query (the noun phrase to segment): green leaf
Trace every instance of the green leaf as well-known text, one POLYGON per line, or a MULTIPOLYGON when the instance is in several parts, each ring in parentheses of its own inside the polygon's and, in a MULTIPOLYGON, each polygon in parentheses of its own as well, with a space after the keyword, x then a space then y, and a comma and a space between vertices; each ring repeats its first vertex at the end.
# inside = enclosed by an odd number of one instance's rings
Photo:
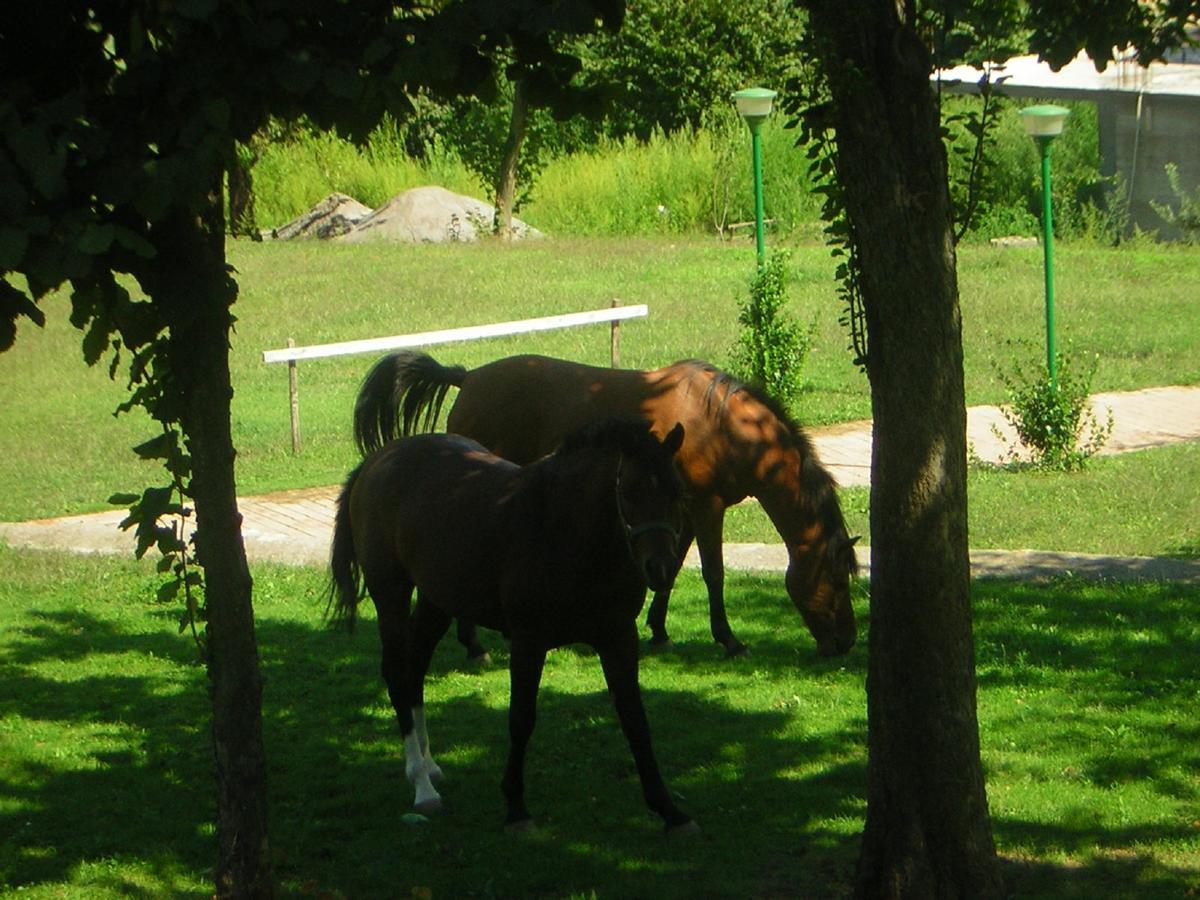
POLYGON ((174 6, 176 11, 182 16, 199 21, 207 19, 217 11, 218 5, 217 0, 175 0, 174 6))
POLYGON ((179 593, 181 585, 179 581, 175 579, 171 579, 162 583, 157 590, 156 597, 157 602, 162 603, 174 602, 179 593))
POLYGON ((90 255, 98 255, 107 251, 112 244, 114 237, 114 226, 109 223, 90 222, 86 227, 78 243, 79 250, 90 255))
POLYGON ((143 258, 153 258, 157 252, 154 246, 145 238, 133 231, 122 226, 114 226, 113 235, 118 244, 143 258))
POLYGON ((13 270, 17 268, 25 254, 28 244, 28 236, 24 230, 3 225, 0 229, 0 270, 13 270))

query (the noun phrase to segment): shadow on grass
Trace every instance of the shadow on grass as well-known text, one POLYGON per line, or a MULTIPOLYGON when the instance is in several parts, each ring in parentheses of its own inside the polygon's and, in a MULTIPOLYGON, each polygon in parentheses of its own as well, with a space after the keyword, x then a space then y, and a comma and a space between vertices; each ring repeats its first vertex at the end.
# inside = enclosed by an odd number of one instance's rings
POLYGON ((187 883, 187 871, 205 868, 206 842, 197 839, 213 818, 204 674, 191 643, 177 637, 168 625, 159 631, 128 633, 123 625, 80 609, 26 612, 23 626, 5 635, 5 661, 0 665, 0 742, 7 745, 0 830, 0 884, 17 885, 63 881, 83 862, 106 860, 111 871, 94 871, 94 880, 128 896, 155 895, 187 883), (127 663, 79 678, 73 664, 102 657, 120 658, 127 663), (121 858, 136 860, 139 877, 131 881, 118 870, 121 858), (159 888, 143 889, 142 880, 159 888))
POLYGON ((1040 584, 993 580, 974 583, 975 632, 985 764, 992 794, 999 783, 1023 795, 1023 802, 1009 801, 991 817, 997 842, 1006 858, 1006 876, 1010 890, 1022 897, 1111 897, 1190 896, 1200 889, 1200 826, 1194 813, 1200 800, 1200 725, 1192 714, 1200 682, 1193 651, 1200 641, 1200 588, 1175 583, 1099 584, 1068 578, 1040 584))
MULTIPOLYGON (((643 802, 635 769, 603 685, 598 662, 580 651, 552 655, 540 697, 539 717, 527 768, 528 794, 540 833, 523 840, 503 833, 499 784, 507 746, 507 674, 500 668, 468 670, 454 641, 443 641, 431 672, 429 721, 434 750, 446 773, 444 811, 422 826, 404 824, 413 794, 404 778, 399 737, 380 679, 378 641, 369 619, 352 636, 325 630, 317 607, 260 613, 258 632, 264 679, 264 725, 270 768, 272 839, 278 875, 286 888, 300 894, 324 890, 351 897, 407 895, 424 886, 439 896, 682 896, 774 895, 804 886, 808 896, 839 896, 851 878, 864 776, 861 714, 789 733, 793 708, 739 709, 727 693, 707 696, 703 671, 678 687, 690 656, 715 654, 715 645, 683 642, 684 657, 644 661, 644 691, 658 758, 668 784, 705 830, 695 841, 670 841, 643 802)), ((30 610, 6 636, 0 705, 4 720, 27 732, 4 788, 0 885, 86 885, 87 890, 134 896, 201 894, 212 859, 212 795, 206 679, 188 638, 175 635, 170 611, 143 609, 128 618, 110 607, 98 613, 78 608, 30 610)), ((764 641, 754 659, 760 670, 790 669, 792 648, 764 641)), ((740 669, 712 656, 703 669, 738 674, 740 669)), ((490 635, 499 663, 507 656, 490 635)))
MULTIPOLYGON (((697 818, 704 833, 694 840, 669 840, 643 802, 636 771, 603 684, 598 661, 576 647, 552 653, 539 697, 538 718, 526 770, 528 798, 539 832, 523 840, 502 832, 504 806, 499 787, 507 749, 507 654, 496 634, 484 633, 496 663, 488 669, 468 668, 452 638, 440 645, 429 678, 427 713, 433 754, 445 772, 443 810, 421 826, 402 823, 413 797, 404 776, 399 737, 378 673, 378 639, 368 618, 353 635, 313 631, 293 623, 264 623, 263 641, 287 653, 265 653, 269 706, 287 709, 290 720, 271 714, 267 739, 278 744, 281 729, 307 736, 305 748, 284 760, 273 757, 276 846, 287 847, 279 869, 285 882, 335 888, 350 896, 406 896, 413 887, 429 887, 435 896, 634 896, 679 897, 775 896, 800 891, 807 896, 840 896, 851 880, 857 835, 860 807, 864 770, 862 713, 796 731, 794 708, 738 708, 723 691, 703 689, 712 671, 740 680, 749 673, 744 660, 720 661, 716 645, 683 639, 674 652, 642 660, 643 693, 662 773, 684 809, 697 818), (304 700, 271 703, 284 678, 304 700), (306 667, 298 659, 307 659, 313 670, 302 689, 289 681, 306 667), (710 661, 692 672, 688 658, 702 655, 710 661)), ((762 669, 789 668, 775 653, 762 651, 754 658, 762 669)), ((775 684, 775 693, 796 689, 775 684)))
MULTIPOLYGON (((404 823, 413 796, 404 776, 398 733, 379 676, 379 646, 371 620, 350 636, 323 628, 318 603, 259 604, 273 848, 280 881, 291 892, 353 897, 406 896, 428 887, 435 897, 588 896, 721 897, 844 896, 852 882, 865 790, 864 709, 866 598, 856 590, 860 643, 844 658, 822 659, 775 577, 734 574, 727 587, 730 617, 751 655, 727 661, 711 640, 700 579, 684 578, 670 618, 675 648, 642 661, 644 691, 657 757, 668 784, 705 831, 694 841, 670 841, 644 806, 632 760, 617 726, 596 661, 581 652, 551 654, 527 769, 528 795, 540 832, 522 840, 503 833, 499 786, 507 745, 505 652, 497 635, 487 635, 498 664, 484 671, 467 668, 451 638, 440 646, 431 672, 429 719, 434 753, 445 771, 445 810, 422 825, 404 823)), ((0 884, 77 884, 81 867, 92 867, 87 882, 112 895, 202 894, 213 852, 207 681, 188 639, 174 634, 173 611, 90 611, 82 604, 40 605, 1 635, 0 742, 13 747, 0 810, 0 884), (81 674, 81 665, 106 659, 104 670, 81 674)), ((1196 695, 1197 589, 991 582, 974 586, 984 754, 994 778, 1046 777, 1034 757, 1063 755, 1073 770, 1051 792, 1139 785, 1176 807, 1194 805, 1200 736, 1194 719, 1183 714, 1196 695), (1126 722, 1176 724, 1158 740, 1119 733, 1126 722), (1034 718, 1001 700, 1024 693, 1050 697, 1034 718), (1003 743, 1041 741, 1014 763, 997 750, 1003 743)), ((1195 828, 1190 817, 1132 817, 1124 824, 1069 798, 1036 815, 1014 801, 992 815, 1010 889, 1020 896, 1183 896, 1198 886, 1195 828)), ((280 595, 316 590, 317 577, 287 575, 280 595)))

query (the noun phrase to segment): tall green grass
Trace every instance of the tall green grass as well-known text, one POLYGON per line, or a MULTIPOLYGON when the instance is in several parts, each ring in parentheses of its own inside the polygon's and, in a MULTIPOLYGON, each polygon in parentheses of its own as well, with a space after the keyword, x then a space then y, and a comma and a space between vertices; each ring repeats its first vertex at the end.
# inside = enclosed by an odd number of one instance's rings
MULTIPOLYGON (((709 112, 702 127, 665 134, 655 130, 647 140, 602 138, 580 150, 547 159, 533 184, 520 187, 530 195, 517 215, 542 230, 556 236, 637 236, 713 234, 735 224, 748 225, 754 218, 750 132, 729 106, 722 106, 709 112)), ((430 183, 490 201, 492 188, 462 162, 453 144, 430 140, 423 159, 410 158, 396 123, 386 120, 360 148, 332 134, 302 129, 283 131, 269 141, 256 142, 260 155, 253 171, 259 227, 276 227, 306 210, 332 191, 343 192, 374 208, 401 191, 430 183)), ((1074 103, 1070 126, 1055 144, 1055 219, 1060 236, 1112 243, 1124 226, 1117 188, 1100 177, 1097 114, 1094 104, 1074 103)), ((1040 187, 1037 151, 1020 126, 1017 103, 1001 100, 996 126, 986 152, 985 174, 970 238, 977 240, 1003 235, 1037 233, 1040 187)), ((769 230, 777 236, 815 238, 821 234, 820 197, 812 192, 805 148, 796 146, 798 132, 786 129, 783 116, 774 116, 762 128, 764 199, 769 230)), ((956 114, 979 109, 979 98, 948 96, 943 100, 951 142, 950 167, 957 203, 965 204, 964 183, 973 140, 961 122, 948 120, 956 114)))
MULTIPOLYGON (((533 199, 521 213, 531 224, 551 234, 601 236, 630 235, 672 235, 714 233, 735 224, 754 221, 750 135, 745 125, 714 122, 711 128, 665 135, 657 131, 645 143, 634 139, 606 140, 593 150, 550 161, 534 186, 533 199)), ((769 227, 778 234, 791 235, 804 228, 811 230, 819 214, 819 203, 809 187, 806 158, 793 148, 794 136, 774 120, 763 128, 764 204, 769 227)))
POLYGON ((278 227, 305 212, 330 193, 342 192, 371 208, 378 208, 400 192, 420 186, 437 185, 462 194, 484 198, 489 197, 485 186, 453 153, 435 143, 426 159, 416 160, 405 154, 394 134, 385 126, 380 126, 365 146, 359 147, 331 133, 302 132, 288 139, 264 144, 253 170, 256 222, 261 229, 278 227))
MULTIPOLYGON (((753 220, 753 200, 748 129, 739 121, 729 122, 715 117, 711 128, 665 135, 658 131, 647 141, 606 139, 593 149, 551 160, 532 186, 531 200, 516 212, 523 220, 552 235, 597 236, 709 235, 724 226, 753 220)), ((331 192, 343 192, 374 209, 404 190, 432 183, 491 202, 491 188, 465 166, 452 149, 435 141, 421 161, 407 156, 394 127, 385 122, 361 148, 331 133, 303 131, 263 144, 253 171, 258 226, 275 227, 306 211, 331 192)), ((765 206, 771 229, 783 236, 814 229, 820 206, 808 187, 805 156, 793 148, 794 136, 775 119, 763 131, 765 206)))

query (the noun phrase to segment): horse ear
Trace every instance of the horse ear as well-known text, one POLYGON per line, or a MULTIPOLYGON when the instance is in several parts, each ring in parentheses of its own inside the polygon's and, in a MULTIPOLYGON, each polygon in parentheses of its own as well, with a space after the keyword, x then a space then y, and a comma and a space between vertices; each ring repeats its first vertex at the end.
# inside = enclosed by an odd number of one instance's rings
POLYGON ((843 533, 835 536, 830 540, 827 551, 831 558, 835 559, 845 552, 853 553, 853 548, 861 539, 861 535, 851 537, 843 533))
POLYGON ((678 452, 683 443, 684 433, 684 428, 682 423, 677 423, 671 431, 667 435, 663 441, 663 445, 669 454, 673 455, 678 452))

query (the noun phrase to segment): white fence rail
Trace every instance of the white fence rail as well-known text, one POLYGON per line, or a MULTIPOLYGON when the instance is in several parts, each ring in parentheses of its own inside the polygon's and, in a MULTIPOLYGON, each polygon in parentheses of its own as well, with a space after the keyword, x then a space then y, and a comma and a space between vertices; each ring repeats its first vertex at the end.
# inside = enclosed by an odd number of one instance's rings
POLYGON ((300 445, 298 380, 297 365, 299 361, 345 355, 429 346, 451 342, 474 340, 609 322, 611 327, 611 363, 614 368, 619 366, 619 329, 621 320, 648 316, 648 307, 644 305, 624 306, 614 299, 611 308, 529 319, 386 337, 308 346, 296 346, 290 337, 286 348, 263 351, 264 363, 287 362, 289 371, 289 391, 293 453, 298 453, 300 445))

